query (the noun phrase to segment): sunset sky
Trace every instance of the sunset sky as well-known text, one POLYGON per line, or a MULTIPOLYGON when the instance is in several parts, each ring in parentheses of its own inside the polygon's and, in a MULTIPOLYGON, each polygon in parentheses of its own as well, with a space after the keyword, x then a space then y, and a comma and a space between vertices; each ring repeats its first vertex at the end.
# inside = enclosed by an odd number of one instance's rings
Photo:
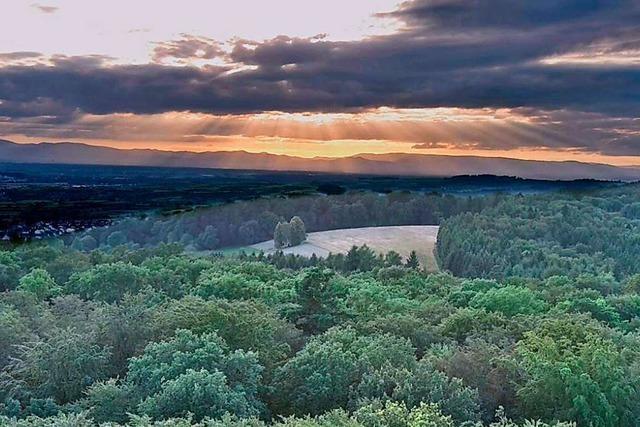
POLYGON ((640 0, 415 0, 403 2, 387 0, 269 0, 184 0, 173 2, 152 0, 104 1, 68 0, 38 2, 3 0, 0 33, 0 138, 17 142, 68 141, 125 148, 204 151, 241 150, 306 156, 345 156, 360 153, 408 152, 412 153, 495 156, 533 159, 593 161, 625 165, 640 165, 640 0))

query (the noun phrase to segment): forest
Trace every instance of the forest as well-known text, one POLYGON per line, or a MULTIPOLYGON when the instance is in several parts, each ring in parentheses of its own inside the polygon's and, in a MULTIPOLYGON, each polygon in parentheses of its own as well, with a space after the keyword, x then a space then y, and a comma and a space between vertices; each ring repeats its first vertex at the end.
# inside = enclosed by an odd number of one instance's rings
POLYGON ((235 203, 173 217, 133 218, 68 239, 4 247, 0 257, 0 425, 15 427, 86 427, 90 426, 225 427, 458 427, 635 426, 640 416, 640 270, 634 260, 640 249, 638 185, 591 191, 460 197, 403 192, 384 195, 360 192, 312 198, 277 198, 235 203), (430 273, 392 253, 380 257, 366 247, 354 248, 346 255, 317 259, 283 255, 199 253, 193 247, 212 249, 264 238, 278 221, 300 216, 309 230, 393 224, 431 223, 442 225, 436 249, 441 272, 430 273), (256 230, 238 237, 252 219, 256 230), (207 231, 214 237, 209 242, 198 242, 207 231))
MULTIPOLYGON (((215 206, 237 201, 263 199, 268 197, 284 199, 296 196, 338 195, 350 191, 364 191, 383 194, 404 191, 468 196, 501 193, 523 193, 604 188, 620 183, 594 180, 550 181, 491 176, 419 177, 402 177, 316 173, 162 167, 4 163, 0 162, 0 239, 5 237, 14 241, 28 241, 68 234, 68 230, 75 231, 108 225, 128 217, 158 217, 215 206)), ((253 211, 244 221, 259 220, 258 213, 253 211)))
POLYGON ((605 190, 592 193, 552 193, 527 197, 507 197, 495 205, 477 212, 468 212, 448 219, 442 222, 439 234, 437 255, 441 266, 456 275, 466 277, 504 278, 512 276, 546 278, 556 275, 567 275, 574 278, 583 275, 601 276, 601 280, 624 279, 640 272, 640 265, 637 261, 640 250, 640 185, 629 185, 622 188, 605 190))
POLYGON ((105 227, 96 227, 85 232, 65 237, 66 243, 79 250, 107 249, 125 244, 131 247, 152 247, 164 243, 168 244, 177 243, 192 251, 212 250, 253 244, 273 238, 276 225, 297 216, 302 219, 308 232, 371 226, 402 225, 437 225, 444 219, 463 212, 477 212, 486 207, 495 205, 508 195, 498 193, 481 197, 462 197, 432 193, 395 191, 387 194, 359 191, 350 191, 340 195, 265 198, 249 201, 238 201, 221 206, 199 209, 180 215, 152 215, 141 218, 129 217, 105 227))

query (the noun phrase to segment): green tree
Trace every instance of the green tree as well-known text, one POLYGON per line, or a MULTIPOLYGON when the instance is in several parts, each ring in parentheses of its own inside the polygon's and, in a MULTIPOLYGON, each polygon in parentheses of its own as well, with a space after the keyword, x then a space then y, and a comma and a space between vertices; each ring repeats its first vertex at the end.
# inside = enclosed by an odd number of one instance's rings
POLYGON ((474 421, 479 421, 478 391, 467 388, 459 378, 451 378, 436 369, 429 361, 422 360, 408 367, 385 367, 381 369, 367 372, 353 392, 353 396, 360 401, 368 401, 372 399, 388 399, 404 402, 410 409, 419 406, 421 402, 438 404, 442 412, 451 417, 458 423, 474 421))
POLYGON ((374 251, 372 250, 366 245, 359 247, 354 245, 347 253, 345 258, 344 269, 349 272, 354 271, 370 271, 376 266, 381 264, 374 251))
POLYGON ((107 373, 108 350, 98 346, 88 337, 71 329, 52 331, 47 339, 23 346, 16 357, 16 361, 6 370, 12 388, 30 392, 36 397, 46 398, 50 397, 60 404, 65 404, 78 399, 86 388, 94 382, 104 378, 107 373))
POLYGON ((640 295, 640 273, 632 275, 628 278, 627 279, 624 284, 624 292, 628 294, 636 294, 640 295))
POLYGON ((499 312, 508 316, 512 316, 520 314, 534 314, 543 312, 546 308, 545 302, 541 300, 535 292, 527 288, 518 286, 508 286, 490 289, 483 293, 479 293, 470 301, 469 306, 476 308, 483 308, 488 311, 499 312))
POLYGON ((598 326, 588 320, 573 317, 549 320, 536 330, 525 334, 525 338, 518 344, 517 351, 520 364, 526 374, 524 380, 517 392, 526 415, 549 420, 574 420, 580 425, 588 425, 596 427, 633 425, 640 416, 640 403, 637 398, 640 393, 640 379, 632 371, 619 348, 601 332, 598 326))
POLYGON ((10 306, 0 305, 0 371, 9 362, 10 358, 15 357, 19 345, 25 343, 29 338, 30 332, 25 320, 21 317, 19 312, 14 308, 10 306))
POLYGON ((305 225, 301 218, 295 215, 290 221, 290 245, 295 246, 299 245, 306 240, 306 230, 305 225))
POLYGON ((87 254, 73 250, 67 249, 59 254, 56 258, 49 261, 44 264, 40 264, 41 267, 45 268, 59 285, 66 283, 71 275, 76 272, 80 272, 92 268, 87 254))
POLYGON ((198 237, 196 243, 197 248, 201 250, 212 250, 217 248, 220 242, 219 241, 217 229, 213 225, 208 225, 204 230, 198 237))
POLYGON ((384 402, 376 401, 358 409, 354 414, 354 418, 365 427, 454 427, 455 425, 452 418, 443 414, 439 409, 437 404, 420 403, 420 405, 412 409, 408 408, 407 404, 389 401, 384 402))
POLYGON ((18 281, 20 274, 20 265, 16 254, 10 251, 0 251, 0 291, 10 290, 14 289, 18 285, 18 281))
POLYGON ((339 304, 341 293, 336 285, 335 274, 332 270, 315 267, 303 272, 299 277, 296 284, 296 289, 300 308, 297 323, 302 330, 309 334, 316 334, 325 331, 336 324, 340 315, 339 304))
POLYGON ((500 406, 507 407, 511 410, 516 407, 517 400, 516 396, 515 385, 519 372, 513 360, 510 348, 502 348, 481 338, 472 338, 467 340, 464 345, 456 348, 452 354, 448 354, 436 363, 444 366, 444 370, 449 376, 461 378, 467 386, 478 390, 479 399, 483 414, 485 419, 491 419, 500 406))
POLYGON ((197 334, 216 332, 233 351, 241 349, 255 352, 260 362, 265 368, 265 376, 270 375, 272 371, 286 361, 292 352, 294 347, 298 347, 302 339, 299 332, 294 325, 281 318, 273 309, 261 303, 253 301, 204 300, 198 297, 188 296, 178 301, 169 301, 155 312, 155 318, 152 322, 156 327, 158 336, 164 336, 180 329, 188 329, 197 334))
POLYGON ((136 409, 134 406, 136 397, 131 394, 131 390, 128 384, 121 384, 113 378, 103 382, 98 382, 89 387, 86 393, 86 397, 81 401, 80 406, 85 409, 90 417, 97 423, 105 423, 110 422, 125 423, 129 418, 128 413, 133 413, 136 409))
POLYGON ((83 272, 75 274, 70 278, 69 282, 70 290, 87 299, 93 299, 108 302, 113 302, 121 300, 126 293, 136 293, 142 290, 145 286, 149 284, 149 271, 142 267, 120 261, 112 264, 102 264, 83 272))
POLYGON ((401 256, 398 252, 394 251, 389 251, 385 256, 385 264, 390 267, 395 266, 401 266, 402 264, 402 258, 401 256))
POLYGON ((127 236, 122 231, 118 230, 110 234, 107 238, 107 244, 112 247, 116 247, 127 243, 127 236))
POLYGON ((47 271, 41 268, 34 268, 26 275, 19 280, 18 290, 29 293, 39 300, 43 300, 60 294, 62 290, 58 287, 53 278, 47 271))
POLYGON ((289 223, 283 222, 278 222, 275 228, 274 233, 274 244, 275 248, 280 249, 290 246, 291 238, 291 227, 289 223))
POLYGON ((387 335, 377 336, 361 336, 353 328, 334 328, 321 335, 314 338, 295 356, 276 372, 274 384, 280 406, 284 412, 291 412, 299 414, 320 414, 328 410, 353 404, 352 398, 364 376, 368 373, 389 367, 410 367, 416 364, 414 350, 408 340, 387 335))
POLYGON ((186 330, 179 330, 175 336, 166 341, 149 344, 142 355, 131 359, 126 380, 137 397, 143 400, 139 407, 141 411, 155 417, 168 417, 176 415, 184 415, 188 412, 202 416, 216 416, 229 411, 239 416, 256 415, 264 409, 258 397, 258 386, 260 382, 262 369, 254 353, 241 351, 229 352, 226 343, 215 333, 198 335, 186 330))
POLYGON ((222 298, 231 300, 259 298, 266 284, 259 278, 248 275, 241 272, 235 272, 220 270, 209 270, 201 274, 194 292, 195 294, 204 298, 222 298))
POLYGON ((460 343, 464 342, 470 336, 477 334, 483 335, 494 329, 506 326, 506 320, 505 316, 497 312, 488 312, 482 309, 461 308, 455 311, 441 321, 440 330, 443 335, 455 339, 460 343))
POLYGON ((407 259, 405 264, 407 268, 414 269, 418 269, 420 265, 419 260, 417 254, 415 250, 411 250, 409 257, 407 259))
MULTIPOLYGON (((111 375, 123 375, 126 370, 128 361, 132 356, 140 354, 147 344, 155 338, 156 331, 154 325, 154 320, 158 310, 156 300, 157 294, 153 292, 142 292, 136 295, 126 294, 119 304, 106 305, 97 321, 98 333, 98 339, 104 345, 109 347, 111 351, 109 363, 111 375)), ((166 330, 161 332, 165 334, 166 330)))
POLYGON ((158 419, 164 419, 185 416, 192 414, 196 421, 206 417, 218 418, 228 413, 244 418, 259 415, 260 411, 253 398, 247 395, 246 390, 241 387, 229 387, 228 378, 221 372, 217 370, 210 372, 204 369, 198 370, 188 369, 185 373, 166 381, 159 392, 145 399, 139 406, 139 411, 158 419))
POLYGON ((98 242, 92 235, 86 235, 81 237, 77 237, 73 240, 72 245, 73 248, 80 251, 92 251, 98 247, 98 242))
MULTIPOLYGON (((0 416, 0 425, 12 427, 95 427, 95 423, 84 413, 76 414, 73 413, 67 414, 62 413, 53 417, 43 418, 35 416, 31 416, 25 419, 8 418, 0 416)), ((185 427, 184 425, 179 427, 185 427)))

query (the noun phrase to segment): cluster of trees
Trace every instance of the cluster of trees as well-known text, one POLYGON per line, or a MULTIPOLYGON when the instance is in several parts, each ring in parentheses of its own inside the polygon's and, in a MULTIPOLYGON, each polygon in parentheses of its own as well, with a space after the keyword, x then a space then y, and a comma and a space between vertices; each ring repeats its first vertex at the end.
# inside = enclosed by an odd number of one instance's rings
POLYGON ((586 274, 599 276, 601 281, 606 282, 613 278, 621 280, 640 272, 640 265, 637 261, 640 249, 640 186, 629 185, 619 189, 584 194, 554 193, 532 197, 507 197, 495 206, 473 213, 466 213, 446 219, 441 225, 437 245, 437 255, 440 266, 458 276, 471 277, 503 278, 515 276, 544 278, 560 275, 575 277, 586 274))
POLYGON ((295 216, 288 222, 278 222, 275 228, 273 237, 274 241, 274 246, 279 249, 299 245, 306 240, 306 231, 305 224, 299 216, 295 216))
POLYGON ((348 273, 358 271, 367 271, 378 268, 403 266, 407 268, 416 269, 420 268, 420 263, 416 251, 412 251, 405 261, 398 252, 391 250, 385 254, 377 253, 366 245, 360 246, 353 246, 346 254, 338 253, 331 253, 326 257, 321 258, 313 254, 309 257, 295 254, 285 254, 281 251, 267 254, 260 252, 247 254, 241 251, 237 258, 243 261, 252 261, 267 262, 281 269, 299 270, 310 267, 319 267, 328 268, 337 272, 348 273))
POLYGON ((527 420, 542 419, 540 426, 634 426, 640 418, 640 283, 634 275, 622 280, 592 275, 497 280, 458 278, 446 273, 432 274, 401 264, 393 254, 371 260, 368 248, 354 248, 343 273, 322 263, 297 269, 281 268, 272 259, 254 257, 191 256, 175 244, 135 250, 123 245, 109 251, 80 252, 62 245, 28 246, 0 253, 0 426, 39 427, 110 425, 184 427, 189 426, 304 427, 327 426, 379 427, 530 426, 527 420))
MULTIPOLYGON (((442 219, 463 212, 476 212, 487 206, 495 205, 505 196, 497 195, 465 198, 447 195, 401 192, 382 194, 367 192, 351 192, 341 195, 308 197, 266 198, 253 201, 241 201, 209 208, 196 209, 192 212, 174 216, 151 216, 143 218, 128 217, 106 227, 100 227, 70 237, 67 243, 77 250, 89 251, 98 248, 114 247, 125 243, 133 247, 152 247, 162 243, 178 243, 190 250, 211 250, 248 245, 272 239, 277 223, 284 223, 295 216, 300 218, 308 232, 354 227, 421 224, 426 225, 438 224, 442 219)), ((290 243, 284 235, 282 242, 286 247, 290 243)))

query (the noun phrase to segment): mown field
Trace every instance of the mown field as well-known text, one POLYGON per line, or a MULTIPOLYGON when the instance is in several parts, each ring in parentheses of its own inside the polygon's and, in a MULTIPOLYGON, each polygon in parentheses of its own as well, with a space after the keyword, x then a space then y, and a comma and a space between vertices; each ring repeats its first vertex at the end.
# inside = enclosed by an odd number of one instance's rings
MULTIPOLYGON (((354 246, 366 245, 375 251, 384 254, 392 250, 406 258, 412 250, 416 251, 422 265, 428 270, 433 271, 438 270, 434 255, 434 249, 439 226, 386 226, 343 229, 309 233, 306 242, 298 246, 284 249, 285 255, 290 253, 309 257, 314 253, 319 257, 325 257, 331 253, 346 253, 354 246)), ((270 253, 275 251, 273 239, 250 246, 251 248, 270 253)))

